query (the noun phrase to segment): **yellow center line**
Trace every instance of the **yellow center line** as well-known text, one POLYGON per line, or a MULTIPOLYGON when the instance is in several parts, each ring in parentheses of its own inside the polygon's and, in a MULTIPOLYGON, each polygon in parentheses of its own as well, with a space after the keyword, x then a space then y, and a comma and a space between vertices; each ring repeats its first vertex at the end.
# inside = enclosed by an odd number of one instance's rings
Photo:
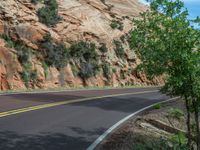
POLYGON ((45 104, 34 106, 23 108, 18 109, 14 110, 7 111, 3 112, 0 112, 0 118, 13 115, 22 113, 31 111, 43 109, 53 107, 62 105, 75 103, 80 102, 93 100, 106 98, 113 97, 129 95, 143 94, 148 93, 158 92, 160 90, 155 90, 151 91, 147 91, 139 92, 129 93, 117 94, 101 96, 86 98, 71 100, 64 101, 60 102, 57 102, 45 104))

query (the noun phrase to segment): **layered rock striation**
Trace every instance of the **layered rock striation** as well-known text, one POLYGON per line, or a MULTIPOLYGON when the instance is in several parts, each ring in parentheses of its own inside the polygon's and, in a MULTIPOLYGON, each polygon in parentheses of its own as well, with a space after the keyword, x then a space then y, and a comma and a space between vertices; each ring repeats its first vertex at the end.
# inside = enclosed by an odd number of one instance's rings
POLYGON ((132 27, 132 19, 138 17, 140 12, 146 10, 146 6, 142 5, 136 0, 57 0, 58 6, 58 15, 62 18, 55 26, 48 26, 40 22, 37 13, 40 8, 44 6, 44 4, 40 2, 36 4, 31 3, 31 0, 1 0, 0 3, 0 84, 0 90, 35 88, 49 88, 63 86, 75 87, 84 86, 99 86, 101 87, 106 85, 113 86, 119 86, 143 84, 145 85, 158 84, 163 84, 163 78, 157 78, 153 81, 149 81, 144 74, 137 72, 135 68, 140 62, 132 49, 130 50, 128 42, 128 34, 132 27), (81 64, 76 62, 73 58, 69 58, 68 62, 62 69, 52 66, 44 65, 45 56, 41 47, 41 42, 47 33, 49 32, 54 42, 62 42, 66 47, 70 47, 74 43, 82 41, 93 43, 96 45, 96 52, 98 55, 98 60, 96 60, 99 67, 98 72, 93 76, 86 78, 84 78, 77 73, 81 68, 81 64), (19 48, 17 43, 23 43, 21 55, 27 53, 28 49, 32 49, 31 57, 28 58, 30 63, 29 66, 22 63, 19 58, 19 48), (34 80, 28 80, 23 78, 28 74, 27 70, 35 71, 29 75, 34 77, 34 80), (124 51, 124 57, 120 58, 120 53, 118 51, 124 51), (107 51, 101 51, 102 44, 107 51))

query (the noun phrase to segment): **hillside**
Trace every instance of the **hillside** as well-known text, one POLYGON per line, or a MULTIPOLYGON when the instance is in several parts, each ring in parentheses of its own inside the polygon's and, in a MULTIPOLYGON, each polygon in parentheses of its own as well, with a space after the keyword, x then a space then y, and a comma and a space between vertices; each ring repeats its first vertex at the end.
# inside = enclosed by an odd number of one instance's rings
MULTIPOLYGON (((159 84, 164 81, 158 78, 151 82, 146 79, 145 75, 136 71, 135 68, 139 62, 134 52, 128 48, 128 34, 132 27, 132 19, 138 17, 139 13, 147 8, 135 0, 57 0, 58 6, 58 11, 56 23, 46 24, 38 17, 38 10, 46 6, 41 0, 1 0, 0 6, 0 90, 35 88, 52 88, 62 86, 70 87, 89 86, 97 86, 101 87, 107 85, 112 86, 131 85, 142 84, 146 85, 155 84, 159 84)), ((51 19, 47 17, 46 19, 51 19)))

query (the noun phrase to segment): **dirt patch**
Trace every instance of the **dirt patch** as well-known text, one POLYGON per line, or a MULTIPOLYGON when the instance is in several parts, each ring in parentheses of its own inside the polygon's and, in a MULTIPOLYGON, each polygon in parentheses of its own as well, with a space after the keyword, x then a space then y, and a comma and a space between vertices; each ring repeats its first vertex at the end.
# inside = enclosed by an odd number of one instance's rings
POLYGON ((157 148, 155 149, 161 149, 159 150, 165 149, 169 149, 170 145, 170 144, 165 148, 162 142, 162 139, 168 138, 173 136, 176 134, 181 133, 185 133, 186 129, 185 123, 186 111, 184 105, 184 101, 180 100, 174 100, 172 101, 158 105, 141 113, 136 116, 135 116, 122 125, 112 134, 102 143, 97 147, 97 150, 134 150, 138 144, 143 145, 141 144, 146 144, 147 141, 151 141, 150 145, 151 145, 155 144, 157 148))

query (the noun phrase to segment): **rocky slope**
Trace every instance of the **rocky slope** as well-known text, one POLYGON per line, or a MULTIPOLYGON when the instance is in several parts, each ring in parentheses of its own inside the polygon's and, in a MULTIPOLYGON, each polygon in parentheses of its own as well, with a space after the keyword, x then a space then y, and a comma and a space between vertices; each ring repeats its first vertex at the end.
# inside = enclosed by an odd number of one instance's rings
POLYGON ((44 5, 40 3, 36 4, 32 4, 30 0, 0 0, 0 34, 9 36, 11 39, 7 39, 0 37, 0 90, 15 89, 26 89, 27 87, 22 76, 24 71, 24 65, 20 62, 17 51, 15 47, 9 47, 9 40, 15 41, 19 41, 25 45, 24 52, 27 48, 31 48, 33 52, 30 60, 31 64, 31 70, 35 70, 36 74, 35 80, 30 80, 28 88, 50 88, 57 87, 61 85, 73 87, 84 86, 103 86, 107 85, 114 86, 140 84, 159 84, 163 82, 162 78, 158 78, 151 82, 146 79, 145 75, 136 71, 135 68, 139 62, 134 52, 129 48, 126 36, 127 36, 132 27, 131 20, 139 15, 139 13, 145 10, 146 8, 136 0, 65 0, 57 0, 58 6, 58 13, 63 19, 53 27, 49 27, 39 22, 37 14, 38 9, 44 5), (75 73, 74 64, 77 69, 81 69, 81 66, 76 64, 74 59, 70 59, 68 64, 61 70, 60 70, 53 66, 49 66, 45 67, 43 64, 44 57, 41 52, 40 42, 49 31, 54 41, 58 42, 62 41, 68 48, 73 42, 83 41, 92 42, 96 45, 99 58, 98 63, 99 67, 103 63, 109 64, 109 77, 106 78, 101 67, 96 75, 85 80, 75 73), (114 44, 114 40, 118 41, 125 52, 125 59, 121 59, 116 53, 116 44, 114 44), (115 19, 123 25, 123 29, 115 29, 111 28, 111 24, 115 19), (103 53, 98 49, 101 45, 100 43, 106 44, 108 51, 103 53))

